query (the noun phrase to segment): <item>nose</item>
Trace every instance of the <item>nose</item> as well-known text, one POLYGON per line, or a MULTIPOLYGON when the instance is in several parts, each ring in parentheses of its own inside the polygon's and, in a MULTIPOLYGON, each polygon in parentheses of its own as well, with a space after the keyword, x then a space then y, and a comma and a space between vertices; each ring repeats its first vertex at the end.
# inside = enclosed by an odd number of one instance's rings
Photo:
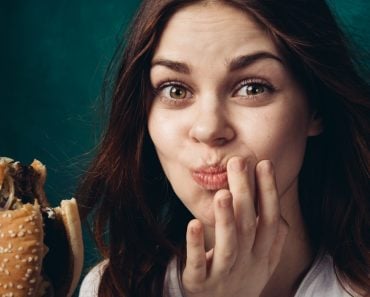
POLYGON ((210 105, 199 107, 194 115, 192 124, 189 131, 189 135, 192 140, 198 143, 204 143, 210 146, 219 146, 224 145, 232 140, 236 136, 235 130, 232 125, 230 121, 230 117, 228 114, 226 109, 220 104, 217 103, 212 106, 210 105))

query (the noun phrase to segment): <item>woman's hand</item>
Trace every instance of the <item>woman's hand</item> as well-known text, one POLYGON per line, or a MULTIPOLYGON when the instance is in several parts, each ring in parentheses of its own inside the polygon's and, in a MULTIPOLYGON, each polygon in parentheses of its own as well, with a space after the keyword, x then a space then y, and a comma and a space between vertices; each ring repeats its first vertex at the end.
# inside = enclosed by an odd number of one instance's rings
POLYGON ((215 223, 215 247, 207 252, 205 251, 203 226, 199 220, 195 219, 189 223, 187 233, 187 256, 186 265, 182 275, 182 283, 186 297, 238 297, 242 296, 255 297, 259 296, 279 263, 282 250, 288 231, 288 225, 280 214, 280 205, 272 163, 267 160, 260 161, 256 166, 254 161, 243 160, 238 157, 234 157, 229 160, 227 167, 229 190, 223 189, 216 193, 214 199, 215 223), (256 215, 256 206, 259 210, 256 215), (254 184, 256 180, 256 192, 254 184))

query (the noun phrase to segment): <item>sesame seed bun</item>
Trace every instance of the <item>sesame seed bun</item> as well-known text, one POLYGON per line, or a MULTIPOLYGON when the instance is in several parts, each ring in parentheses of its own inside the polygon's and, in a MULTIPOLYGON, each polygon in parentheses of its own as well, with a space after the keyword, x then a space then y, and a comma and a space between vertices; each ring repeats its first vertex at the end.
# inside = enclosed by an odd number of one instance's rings
POLYGON ((51 208, 43 190, 46 174, 46 168, 42 163, 36 160, 28 167, 23 165, 8 158, 0 158, 0 297, 71 297, 77 286, 83 268, 83 244, 81 226, 77 203, 75 199, 62 200, 59 207, 51 208))
POLYGON ((15 297, 38 296, 34 294, 39 291, 42 280, 41 276, 42 266, 42 260, 46 251, 43 241, 44 234, 42 224, 42 217, 39 206, 36 202, 35 205, 27 204, 18 209, 5 211, 0 212, 0 296, 15 297))

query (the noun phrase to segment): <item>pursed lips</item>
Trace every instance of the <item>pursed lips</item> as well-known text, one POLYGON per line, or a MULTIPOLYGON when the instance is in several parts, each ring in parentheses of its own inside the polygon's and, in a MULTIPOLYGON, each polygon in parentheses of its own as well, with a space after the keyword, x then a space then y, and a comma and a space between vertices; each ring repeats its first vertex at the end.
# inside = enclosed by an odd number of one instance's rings
POLYGON ((226 166, 206 166, 192 171, 192 176, 194 180, 198 185, 207 190, 219 190, 217 189, 227 188, 228 184, 226 166))

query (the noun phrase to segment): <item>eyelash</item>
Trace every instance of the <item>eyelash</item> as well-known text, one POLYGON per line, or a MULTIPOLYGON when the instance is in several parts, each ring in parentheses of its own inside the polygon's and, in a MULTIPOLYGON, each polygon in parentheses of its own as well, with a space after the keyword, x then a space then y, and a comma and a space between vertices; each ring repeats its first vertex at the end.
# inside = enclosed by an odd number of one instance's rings
MULTIPOLYGON (((155 95, 160 97, 163 102, 174 106, 184 104, 185 101, 189 100, 189 97, 177 99, 164 96, 161 93, 165 88, 170 87, 178 87, 183 88, 186 92, 192 94, 191 88, 186 85, 178 80, 172 80, 168 79, 162 81, 158 83, 159 87, 154 88, 155 95)), ((277 89, 271 84, 264 79, 258 78, 252 78, 250 79, 245 79, 235 85, 233 95, 233 97, 240 97, 238 98, 248 97, 248 100, 257 101, 260 99, 258 97, 264 96, 264 94, 260 95, 261 94, 254 95, 236 96, 234 95, 244 87, 251 84, 261 86, 266 89, 267 92, 272 93, 277 89)), ((240 100, 245 100, 244 98, 240 100)))
POLYGON ((167 104, 174 105, 174 106, 183 104, 186 100, 190 99, 188 98, 179 99, 171 98, 162 95, 161 93, 165 88, 170 87, 178 87, 183 88, 188 94, 189 92, 192 94, 191 90, 187 85, 183 83, 178 80, 170 80, 168 79, 158 83, 159 87, 156 87, 154 90, 156 96, 160 96, 161 101, 167 104))
MULTIPOLYGON (((244 87, 249 85, 253 85, 262 86, 267 92, 271 93, 275 91, 276 89, 273 85, 267 82, 266 80, 258 78, 254 78, 250 79, 246 79, 238 83, 234 88, 237 91, 233 92, 233 97, 238 92, 244 87)), ((242 97, 247 97, 253 100, 259 100, 255 97, 263 96, 265 95, 256 94, 258 95, 251 95, 239 96, 242 97)))

